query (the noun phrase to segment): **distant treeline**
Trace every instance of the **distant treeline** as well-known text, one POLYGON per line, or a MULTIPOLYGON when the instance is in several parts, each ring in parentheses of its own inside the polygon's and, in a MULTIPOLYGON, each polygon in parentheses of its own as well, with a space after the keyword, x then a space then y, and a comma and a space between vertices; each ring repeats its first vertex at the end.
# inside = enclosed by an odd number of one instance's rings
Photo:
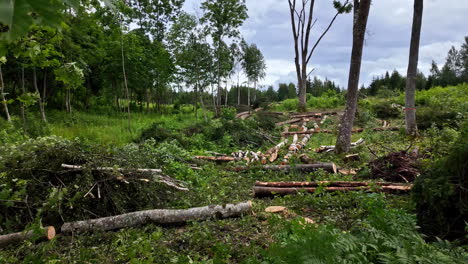
MULTIPOLYGON (((464 43, 459 50, 452 46, 447 55, 445 63, 441 69, 439 67, 433 60, 432 63, 430 73, 427 77, 421 72, 417 73, 416 86, 417 90, 426 90, 435 86, 447 86, 456 85, 462 83, 468 83, 468 36, 467 36, 464 43)), ((383 97, 388 92, 394 91, 399 92, 404 91, 406 83, 406 77, 395 70, 390 75, 388 71, 382 76, 375 77, 368 87, 363 87, 359 90, 364 94, 373 96, 381 94, 383 97)))

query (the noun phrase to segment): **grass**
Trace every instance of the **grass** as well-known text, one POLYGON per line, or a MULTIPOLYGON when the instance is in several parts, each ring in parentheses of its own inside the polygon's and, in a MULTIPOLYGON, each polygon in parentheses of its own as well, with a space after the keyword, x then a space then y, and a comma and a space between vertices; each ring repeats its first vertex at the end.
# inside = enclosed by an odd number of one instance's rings
MULTIPOLYGON (((70 114, 64 112, 54 111, 49 114, 49 127, 51 134, 60 136, 69 139, 79 138, 103 145, 113 145, 122 146, 135 140, 141 133, 145 129, 154 123, 160 123, 162 127, 169 129, 180 129, 196 121, 195 117, 193 113, 185 113, 173 115, 164 115, 153 113, 146 113, 136 112, 131 114, 130 130, 128 126, 128 117, 126 113, 115 113, 111 115, 104 115, 95 113, 79 112, 74 112, 70 114)), ((201 120, 201 112, 198 120, 201 120)))

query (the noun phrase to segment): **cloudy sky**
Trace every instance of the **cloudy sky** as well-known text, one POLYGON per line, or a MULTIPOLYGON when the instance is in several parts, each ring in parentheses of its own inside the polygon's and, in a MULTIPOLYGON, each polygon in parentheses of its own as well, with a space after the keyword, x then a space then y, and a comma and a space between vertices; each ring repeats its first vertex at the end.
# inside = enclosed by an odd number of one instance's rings
MULTIPOLYGON (((368 84, 373 77, 395 69, 405 74, 407 65, 411 30, 413 6, 413 0, 374 0, 370 10, 361 73, 361 83, 368 84)), ((293 42, 289 17, 289 12, 287 0, 246 0, 249 17, 240 30, 247 42, 257 44, 265 56, 267 67, 266 77, 261 84, 277 86, 278 82, 297 82, 295 75, 293 42)), ((431 61, 436 61, 439 65, 444 63, 447 52, 453 44, 458 49, 468 32, 468 0, 425 0, 424 9, 419 62, 419 69, 426 74, 429 72, 431 61)), ((340 86, 344 87, 347 81, 352 40, 352 14, 345 14, 338 17, 335 23, 319 45, 314 54, 308 67, 315 68, 313 74, 323 79, 326 77, 337 82, 340 86)), ((317 21, 316 25, 312 32, 311 42, 314 43, 334 14, 331 0, 317 0, 315 10, 317 21)), ((201 0, 186 0, 184 8, 187 12, 192 13, 197 12, 201 0)))

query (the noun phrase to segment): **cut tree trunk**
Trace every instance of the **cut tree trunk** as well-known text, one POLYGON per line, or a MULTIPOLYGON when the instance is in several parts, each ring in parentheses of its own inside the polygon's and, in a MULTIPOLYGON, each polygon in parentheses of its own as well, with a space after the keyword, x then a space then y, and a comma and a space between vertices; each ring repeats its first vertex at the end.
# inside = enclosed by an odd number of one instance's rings
POLYGON ((235 157, 225 156, 195 156, 196 159, 206 160, 215 161, 220 161, 227 162, 239 160, 239 159, 235 157))
POLYGON ((340 125, 339 131, 336 142, 336 147, 335 151, 338 153, 347 153, 350 149, 352 127, 357 106, 358 93, 358 89, 361 66, 364 41, 371 0, 360 0, 358 7, 355 7, 353 29, 353 39, 352 50, 348 82, 347 97, 345 110, 340 125))
POLYGON ((423 0, 414 0, 414 8, 412 29, 410 47, 408 68, 407 71, 406 87, 405 96, 405 114, 406 132, 408 135, 415 136, 418 134, 416 119, 415 99, 416 85, 417 70, 419 50, 421 29, 423 10, 423 0))
POLYGON ((254 186, 265 187, 317 187, 321 185, 325 185, 328 187, 351 187, 370 186, 374 185, 381 186, 412 186, 409 184, 402 183, 382 182, 373 182, 351 181, 325 181, 303 182, 292 181, 290 182, 266 182, 256 181, 254 186))
POLYGON ((163 224, 183 223, 188 221, 209 219, 212 218, 225 218, 238 216, 250 213, 252 206, 252 201, 248 201, 236 204, 214 205, 185 209, 160 209, 141 211, 108 217, 88 220, 64 223, 61 228, 62 233, 112 230, 129 227, 137 226, 150 223, 163 224))
MULTIPOLYGON (((321 147, 315 150, 315 152, 321 153, 322 152, 329 152, 335 150, 335 146, 321 146, 321 147)), ((360 145, 365 142, 364 141, 361 137, 360 139, 355 142, 354 142, 350 144, 351 146, 349 147, 355 147, 360 145)))
POLYGON ((54 238, 56 233, 55 234, 55 229, 52 225, 47 227, 43 228, 40 234, 35 233, 33 230, 25 232, 20 232, 3 235, 0 235, 0 248, 11 245, 16 244, 34 237, 50 240, 54 238))
POLYGON ((330 172, 334 172, 335 173, 338 169, 334 163, 315 163, 313 164, 297 164, 293 166, 291 165, 265 165, 257 167, 257 166, 253 167, 245 166, 240 166, 232 168, 233 171, 246 171, 254 169, 258 169, 276 171, 285 171, 287 172, 292 171, 296 171, 309 172, 314 171, 318 169, 323 169, 330 172))
POLYGON ((4 85, 2 69, 0 65, 0 87, 1 85, 0 92, 2 102, 6 117, 8 122, 11 122, 11 119, 7 103, 5 96, 5 89, 4 85))
MULTIPOLYGON (((288 188, 289 187, 263 187, 255 186, 253 189, 255 197, 261 197, 278 195, 282 195, 295 194, 299 192, 305 192, 312 193, 316 191, 319 187, 316 188, 314 187, 288 188)), ((323 187, 324 190, 329 191, 355 191, 364 190, 371 191, 373 190, 386 192, 390 193, 399 192, 406 192, 411 190, 411 186, 393 186, 380 186, 379 188, 373 189, 369 186, 347 187, 323 187)))

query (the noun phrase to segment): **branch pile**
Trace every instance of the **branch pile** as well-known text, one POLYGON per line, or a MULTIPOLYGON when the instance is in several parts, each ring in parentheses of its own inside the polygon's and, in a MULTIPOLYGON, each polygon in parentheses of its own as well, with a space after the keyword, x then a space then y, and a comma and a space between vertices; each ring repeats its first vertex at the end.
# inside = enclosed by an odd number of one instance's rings
POLYGON ((381 157, 369 162, 369 166, 371 170, 371 175, 376 179, 382 179, 386 181, 401 182, 413 182, 420 173, 417 167, 417 155, 411 154, 404 150, 397 152, 393 152, 385 156, 381 157))

